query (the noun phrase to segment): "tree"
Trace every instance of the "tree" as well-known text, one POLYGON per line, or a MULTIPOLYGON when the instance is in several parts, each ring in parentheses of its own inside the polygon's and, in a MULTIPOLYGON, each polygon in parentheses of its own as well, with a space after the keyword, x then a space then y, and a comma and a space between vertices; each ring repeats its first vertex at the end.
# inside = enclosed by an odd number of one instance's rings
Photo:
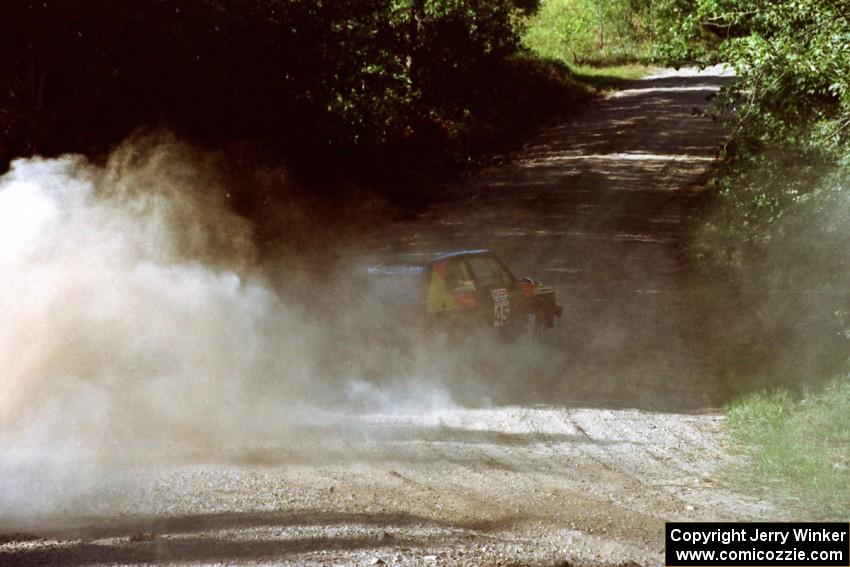
POLYGON ((0 93, 0 109, 6 146, 1 157, 70 151, 98 152, 110 148, 135 128, 153 125, 169 127, 194 140, 215 143, 231 140, 255 140, 273 147, 295 162, 324 161, 326 152, 339 148, 392 147, 426 131, 451 136, 453 127, 463 129, 468 116, 476 112, 473 96, 496 78, 487 75, 518 50, 516 14, 535 9, 535 0, 344 0, 332 1, 284 0, 84 0, 53 1, 7 0, 0 15, 0 77, 6 87, 0 93))
MULTIPOLYGON (((659 0, 655 6, 658 37, 663 38, 662 53, 679 61, 726 62, 733 66, 739 78, 717 98, 732 127, 733 136, 724 148, 724 161, 712 180, 709 204, 696 227, 692 250, 700 265, 715 282, 725 276, 727 281, 760 293, 744 295, 741 317, 752 316, 754 335, 738 341, 759 346, 767 366, 775 370, 780 361, 794 373, 793 380, 817 378, 830 364, 846 362, 846 332, 850 318, 850 284, 850 179, 850 12, 846 4, 827 0, 659 0), (786 356, 775 356, 780 343, 786 356)), ((740 356, 753 357, 753 350, 740 356)))

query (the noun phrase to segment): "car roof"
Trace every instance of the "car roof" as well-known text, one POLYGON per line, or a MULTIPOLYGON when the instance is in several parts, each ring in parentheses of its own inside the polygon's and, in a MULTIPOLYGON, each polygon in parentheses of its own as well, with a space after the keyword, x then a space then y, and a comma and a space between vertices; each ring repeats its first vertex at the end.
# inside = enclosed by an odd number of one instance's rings
POLYGON ((490 250, 482 249, 476 250, 465 250, 446 253, 442 253, 433 259, 433 261, 439 261, 457 256, 472 255, 491 254, 490 250))
POLYGON ((384 258, 379 259, 368 268, 369 273, 421 273, 426 266, 448 259, 461 256, 491 254, 490 250, 482 249, 474 250, 463 250, 448 252, 423 252, 389 256, 384 258))
POLYGON ((379 262, 383 264, 412 265, 422 265, 422 266, 454 257, 468 255, 490 254, 490 251, 485 249, 478 249, 476 250, 463 250, 447 252, 419 252, 389 256, 379 262))

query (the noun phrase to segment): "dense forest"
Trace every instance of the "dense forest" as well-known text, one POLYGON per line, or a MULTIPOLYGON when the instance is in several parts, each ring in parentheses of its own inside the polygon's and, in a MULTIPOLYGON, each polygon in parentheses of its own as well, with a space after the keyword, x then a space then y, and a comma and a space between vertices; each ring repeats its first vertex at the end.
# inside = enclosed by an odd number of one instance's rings
POLYGON ((0 57, 4 87, 0 92, 3 134, 0 159, 4 163, 18 155, 82 152, 92 155, 107 151, 136 128, 165 128, 197 144, 219 147, 246 142, 269 156, 286 160, 302 173, 302 179, 326 182, 349 179, 368 184, 385 184, 453 163, 505 141, 498 138, 539 118, 544 101, 555 96, 561 83, 557 70, 519 62, 521 19, 538 9, 536 0, 342 0, 338 1, 268 0, 34 1, 12 0, 3 3, 0 57))

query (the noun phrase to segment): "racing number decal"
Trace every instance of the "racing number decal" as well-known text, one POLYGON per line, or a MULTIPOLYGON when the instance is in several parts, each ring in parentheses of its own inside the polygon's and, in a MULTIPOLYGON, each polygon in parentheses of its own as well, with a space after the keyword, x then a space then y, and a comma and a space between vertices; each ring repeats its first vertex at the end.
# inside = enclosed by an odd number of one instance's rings
POLYGON ((508 324, 510 320, 510 304, 507 290, 503 288, 501 289, 495 289, 490 291, 494 306, 494 326, 504 326, 508 324))
POLYGON ((509 301, 505 301, 500 303, 496 303, 494 306, 494 326, 503 326, 509 324, 510 312, 510 306, 509 301))

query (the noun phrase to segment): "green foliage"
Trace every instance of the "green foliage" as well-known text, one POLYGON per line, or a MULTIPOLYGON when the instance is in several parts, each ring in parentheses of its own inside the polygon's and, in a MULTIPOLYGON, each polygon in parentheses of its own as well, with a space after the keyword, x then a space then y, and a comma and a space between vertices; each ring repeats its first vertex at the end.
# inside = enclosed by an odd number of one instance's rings
POLYGON ((734 471, 735 477, 747 487, 753 486, 799 501, 798 508, 819 519, 849 520, 847 505, 850 498, 850 383, 846 376, 835 380, 821 392, 795 401, 786 391, 754 394, 739 401, 728 408, 728 425, 739 448, 748 456, 751 466, 734 471))
POLYGON ((539 56, 553 59, 570 64, 593 64, 640 60, 648 55, 649 30, 646 21, 649 2, 638 0, 544 0, 538 12, 528 19, 524 36, 524 43, 539 56))
POLYGON ((648 66, 637 63, 626 63, 628 64, 598 66, 596 65, 575 65, 571 67, 576 77, 582 82, 591 85, 598 91, 610 91, 622 86, 624 81, 637 80, 645 76, 648 71, 648 66))
POLYGON ((510 77, 519 48, 518 19, 536 9, 536 0, 346 0, 332 1, 282 0, 188 0, 53 2, 9 0, 0 19, 0 71, 4 86, 0 91, 3 143, 0 147, 0 162, 20 154, 107 150, 138 126, 164 125, 193 140, 215 144, 249 140, 277 152, 315 178, 326 171, 329 159, 337 164, 341 178, 364 171, 377 175, 397 162, 398 155, 420 155, 422 147, 451 149, 437 158, 452 159, 488 116, 491 93, 510 77))
MULTIPOLYGON (((657 5, 659 27, 666 30, 664 49, 669 56, 706 63, 721 60, 732 64, 740 80, 721 95, 719 102, 735 112, 731 119, 734 129, 733 138, 725 149, 727 164, 715 186, 723 205, 731 213, 711 227, 715 236, 727 236, 726 246, 739 243, 734 249, 721 246, 725 258, 746 264, 765 253, 765 249, 798 237, 800 229, 811 229, 811 234, 831 240, 847 238, 850 227, 842 224, 848 219, 828 214, 843 204, 843 193, 847 191, 850 160, 850 13, 841 4, 825 0, 744 1, 740 0, 668 0, 657 5), (669 25, 670 18, 681 25, 669 25)), ((812 274, 808 267, 790 276, 808 279, 812 274)), ((713 243, 703 251, 708 256, 718 249, 713 243)), ((833 272, 833 261, 818 276, 833 272)), ((847 271, 835 275, 846 277, 847 271)))
MULTIPOLYGON (((850 271, 850 211, 850 14, 845 3, 825 0, 661 0, 653 6, 656 37, 663 41, 658 51, 675 61, 728 62, 739 77, 735 84, 721 92, 717 100, 732 128, 732 137, 723 150, 724 161, 712 181, 709 202, 697 224, 691 251, 708 278, 734 283, 752 292, 741 317, 751 317, 760 323, 746 329, 756 337, 736 336, 736 342, 750 342, 765 351, 781 348, 783 361, 846 360, 850 271)), ((817 379, 817 372, 799 372, 795 374, 817 379)))

